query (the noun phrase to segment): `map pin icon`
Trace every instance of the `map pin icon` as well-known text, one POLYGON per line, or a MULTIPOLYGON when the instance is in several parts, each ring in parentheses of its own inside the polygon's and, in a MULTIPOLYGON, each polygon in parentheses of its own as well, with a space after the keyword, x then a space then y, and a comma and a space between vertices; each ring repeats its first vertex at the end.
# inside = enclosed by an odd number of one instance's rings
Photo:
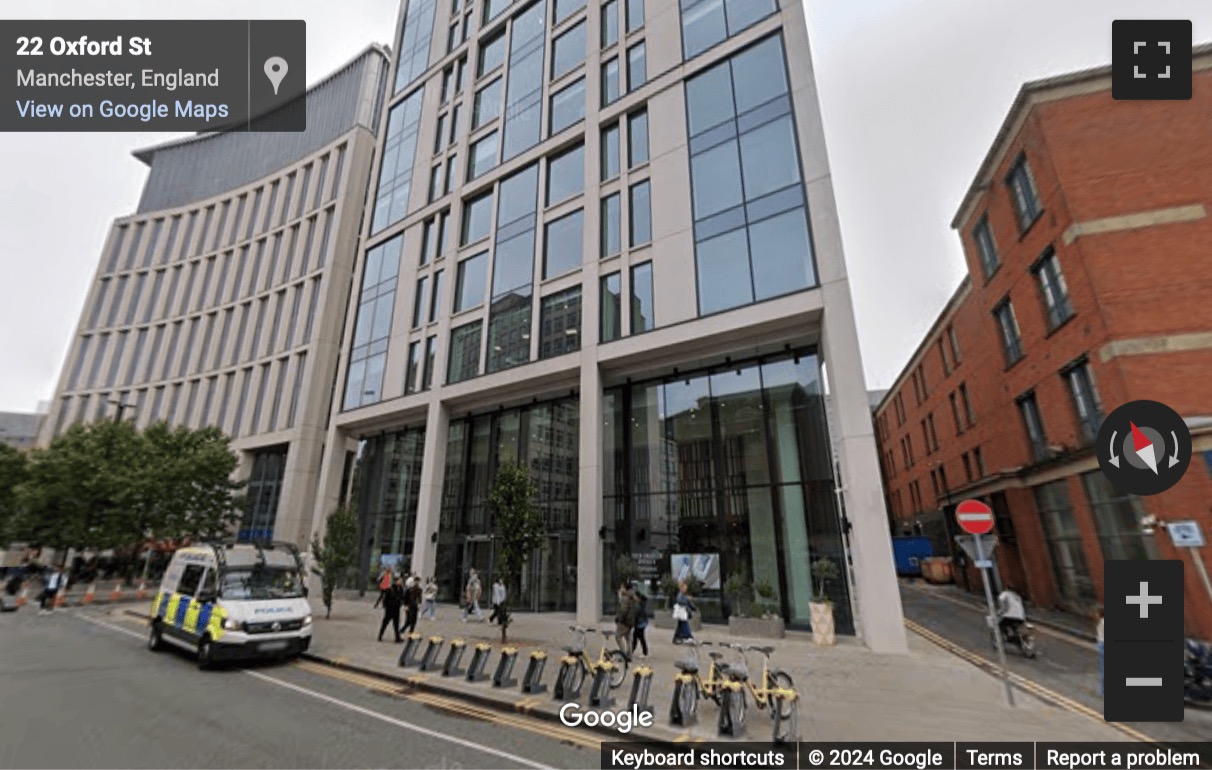
POLYGON ((264 65, 264 71, 273 86, 275 95, 278 94, 280 83, 284 78, 288 71, 288 63, 281 57, 275 56, 267 59, 264 65))

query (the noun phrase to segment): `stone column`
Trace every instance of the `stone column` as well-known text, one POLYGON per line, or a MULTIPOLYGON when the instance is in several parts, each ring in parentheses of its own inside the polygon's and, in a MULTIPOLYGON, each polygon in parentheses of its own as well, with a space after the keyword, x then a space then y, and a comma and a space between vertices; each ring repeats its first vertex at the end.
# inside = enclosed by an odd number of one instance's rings
POLYGON ((429 403, 425 432, 424 449, 411 570, 422 577, 435 574, 437 544, 432 540, 439 527, 449 422, 449 410, 436 398, 429 403))
POLYGON ((596 360, 596 350, 582 351, 579 423, 579 469, 577 569, 577 603, 576 618, 578 624, 591 627, 597 623, 601 615, 601 573, 603 569, 602 544, 599 533, 603 521, 601 424, 604 407, 601 379, 596 360))
POLYGON ((872 651, 882 653, 907 653, 907 642, 883 495, 873 422, 868 401, 848 281, 844 279, 823 285, 826 312, 822 324, 822 344, 831 399, 836 421, 836 434, 832 438, 838 452, 845 509, 852 528, 849 536, 854 580, 852 587, 859 630, 866 644, 872 651))

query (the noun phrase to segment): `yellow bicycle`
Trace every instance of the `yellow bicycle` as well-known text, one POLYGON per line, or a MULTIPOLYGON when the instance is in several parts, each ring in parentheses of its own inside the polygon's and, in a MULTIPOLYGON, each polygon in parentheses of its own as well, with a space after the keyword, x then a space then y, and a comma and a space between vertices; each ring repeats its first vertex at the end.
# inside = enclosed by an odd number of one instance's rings
MULTIPOLYGON (((705 678, 701 673, 699 646, 711 646, 710 642, 688 639, 682 643, 692 649, 688 658, 674 662, 679 671, 675 677, 673 695, 670 712, 670 720, 675 724, 684 724, 687 719, 696 715, 699 698, 710 699, 719 706, 723 690, 731 690, 733 683, 723 676, 723 667, 720 663, 723 653, 708 651, 710 661, 705 678)), ((721 713, 720 732, 730 731, 730 725, 725 725, 721 713)))
POLYGON ((769 706, 773 725, 773 740, 779 743, 794 739, 798 732, 798 696, 791 676, 783 670, 770 668, 770 657, 776 648, 769 646, 747 646, 736 643, 725 645, 737 653, 737 661, 724 666, 724 674, 744 688, 731 694, 720 708, 730 712, 728 716, 738 726, 742 726, 746 720, 748 709, 746 690, 752 695, 755 705, 763 711, 769 706), (747 650, 763 654, 763 662, 760 675, 756 681, 749 676, 747 650))
POLYGON ((608 649, 608 640, 616 634, 614 628, 598 630, 604 639, 597 660, 591 659, 585 650, 586 636, 595 630, 578 626, 568 626, 573 635, 571 644, 562 648, 566 654, 561 660, 560 668, 556 678, 554 696, 561 700, 572 694, 579 695, 586 677, 592 675, 590 702, 596 705, 605 693, 607 684, 611 690, 620 687, 625 680, 629 663, 628 657, 619 649, 608 649))

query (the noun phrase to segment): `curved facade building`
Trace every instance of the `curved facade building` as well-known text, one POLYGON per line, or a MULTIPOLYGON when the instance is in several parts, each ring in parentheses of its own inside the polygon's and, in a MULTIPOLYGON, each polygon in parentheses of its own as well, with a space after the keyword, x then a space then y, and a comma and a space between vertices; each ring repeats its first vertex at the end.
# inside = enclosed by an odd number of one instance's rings
POLYGON ((217 425, 231 435, 243 461, 240 476, 249 478, 249 507, 240 528, 244 536, 270 536, 302 543, 310 533, 320 463, 366 187, 370 173, 389 56, 385 49, 373 46, 307 91, 307 131, 293 134, 224 133, 195 136, 134 153, 151 168, 137 213, 113 223, 40 440, 44 446, 74 422, 123 417, 142 427, 157 421, 193 427, 217 425))

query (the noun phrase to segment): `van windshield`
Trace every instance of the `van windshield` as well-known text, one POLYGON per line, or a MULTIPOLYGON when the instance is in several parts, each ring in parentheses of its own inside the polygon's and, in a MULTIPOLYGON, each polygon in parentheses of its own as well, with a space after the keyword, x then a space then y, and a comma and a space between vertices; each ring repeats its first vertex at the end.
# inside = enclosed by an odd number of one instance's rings
POLYGON ((241 569, 228 569, 224 575, 221 588, 221 596, 226 599, 250 600, 299 598, 303 596, 302 582, 296 569, 265 567, 256 567, 241 569))

